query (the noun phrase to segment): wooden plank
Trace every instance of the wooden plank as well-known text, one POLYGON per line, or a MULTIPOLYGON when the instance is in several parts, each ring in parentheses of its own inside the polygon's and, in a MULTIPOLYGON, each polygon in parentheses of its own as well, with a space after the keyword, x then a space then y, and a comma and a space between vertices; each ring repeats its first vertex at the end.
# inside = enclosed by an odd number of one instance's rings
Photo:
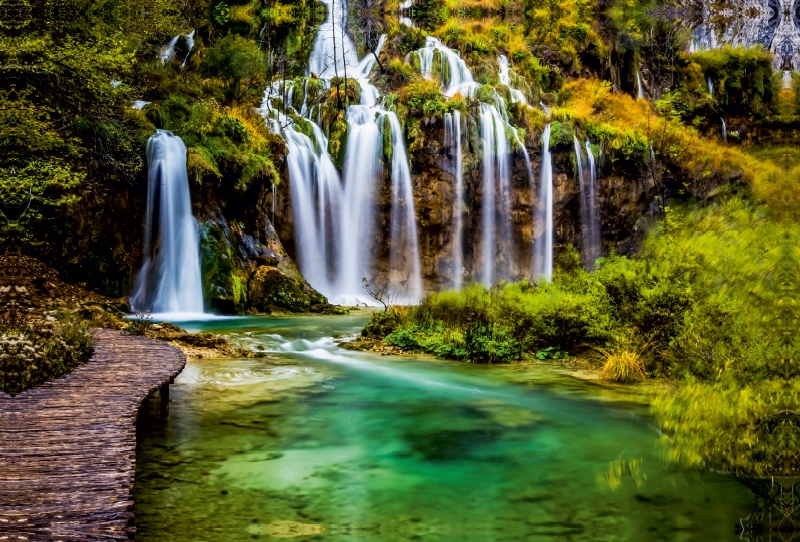
POLYGON ((169 385, 185 366, 185 357, 177 348, 143 337, 131 336, 113 330, 96 330, 95 335, 95 353, 91 360, 77 368, 70 374, 13 397, 0 393, 0 540, 125 540, 133 537, 133 485, 135 473, 136 421, 139 407, 148 394, 160 388, 162 395, 162 414, 168 414, 169 385))

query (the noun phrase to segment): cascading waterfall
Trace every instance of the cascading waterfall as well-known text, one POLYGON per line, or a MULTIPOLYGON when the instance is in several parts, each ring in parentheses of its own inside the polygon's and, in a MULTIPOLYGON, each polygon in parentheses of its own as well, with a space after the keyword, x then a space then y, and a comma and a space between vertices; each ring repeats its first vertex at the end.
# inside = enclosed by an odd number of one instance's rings
POLYGON ((347 108, 348 139, 345 154, 342 182, 328 152, 328 141, 321 129, 322 106, 309 104, 309 77, 299 86, 292 81, 278 82, 267 89, 261 111, 275 133, 283 133, 287 143, 295 232, 300 270, 309 283, 335 303, 354 304, 375 302, 364 295, 362 277, 373 281, 378 179, 383 178, 383 152, 384 130, 392 142, 392 226, 390 248, 389 291, 397 302, 417 303, 423 293, 411 176, 399 121, 396 115, 378 104, 380 93, 368 80, 386 37, 381 36, 376 50, 358 61, 354 44, 343 28, 346 23, 347 3, 328 0, 328 19, 320 28, 309 60, 308 73, 317 76, 325 88, 330 88, 330 79, 336 76, 357 80, 360 87, 360 103, 347 108), (283 108, 302 117, 310 126, 314 137, 310 138, 295 127, 294 122, 272 107, 273 100, 284 98, 283 108), (294 109, 295 92, 303 94, 299 113, 294 109))
MULTIPOLYGON (((537 236, 534 245, 533 279, 551 281, 553 272, 553 187, 551 154, 549 148, 551 127, 549 121, 545 126, 542 137, 542 155, 539 204, 536 209, 535 223, 537 236)), ((548 117, 549 113, 545 107, 548 117)))
POLYGON ((637 99, 644 99, 644 93, 641 75, 639 71, 640 70, 636 70, 637 88, 637 99))
POLYGON ((187 53, 180 67, 184 67, 190 55, 195 43, 194 37, 196 30, 193 29, 190 33, 185 36, 188 48, 187 53))
POLYGON ((593 269, 596 260, 600 257, 602 248, 601 241, 600 221, 597 206, 597 193, 596 189, 597 177, 596 163, 589 140, 587 139, 585 143, 585 148, 589 167, 588 171, 589 175, 588 179, 587 202, 588 214, 587 218, 586 235, 584 239, 584 263, 587 269, 593 269))
POLYGON ((710 76, 707 76, 707 84, 709 96, 713 96, 713 91, 714 87, 713 82, 710 76))
POLYGON ((433 64, 435 53, 439 52, 440 62, 439 69, 440 81, 446 96, 451 97, 458 93, 469 96, 479 85, 474 82, 473 76, 465 62, 457 52, 444 45, 436 38, 429 36, 426 40, 426 46, 414 52, 419 60, 421 74, 428 78, 432 78, 434 71, 433 64))
POLYGON ((337 302, 352 304, 362 302, 362 277, 371 277, 371 261, 375 237, 372 226, 375 210, 375 182, 381 170, 382 162, 382 136, 375 118, 375 114, 368 106, 356 105, 349 108, 347 112, 347 121, 349 128, 349 136, 345 159, 344 178, 344 189, 339 227, 339 254, 338 277, 336 285, 337 302))
POLYGON ((147 202, 144 244, 144 262, 137 276, 131 298, 131 306, 136 311, 148 310, 161 315, 191 314, 198 315, 203 314, 203 299, 200 269, 197 226, 192 214, 188 179, 186 169, 186 147, 180 138, 165 130, 160 130, 148 140, 147 155, 149 165, 147 202), (157 236, 154 231, 157 224, 157 236))
POLYGON ((509 149, 505 129, 505 124, 496 107, 489 104, 481 104, 480 109, 482 149, 483 153, 483 195, 482 199, 481 282, 490 287, 498 276, 507 278, 511 261, 504 262, 500 261, 498 249, 511 250, 511 241, 509 167, 509 149))
POLYGON ((422 298, 422 283, 412 181, 400 123, 395 113, 389 112, 384 115, 384 130, 388 122, 391 131, 392 149, 392 192, 390 258, 389 282, 392 288, 391 294, 401 303, 414 303, 422 298))
POLYGON ((585 171, 583 165, 583 150, 577 137, 574 136, 574 147, 578 172, 579 188, 581 205, 582 239, 582 260, 586 269, 592 269, 600 251, 600 227, 597 215, 595 194, 596 176, 595 162, 588 139, 585 145, 588 167, 585 171))
POLYGON ((509 67, 508 59, 503 55, 498 56, 499 72, 499 78, 501 83, 509 88, 511 96, 512 103, 520 102, 526 104, 527 102, 524 94, 520 91, 512 87, 510 82, 509 67))
POLYGON ((445 113, 445 146, 451 154, 452 168, 456 181, 453 214, 454 219, 452 253, 453 262, 452 287, 457 291, 461 289, 463 270, 463 209, 464 205, 463 184, 463 161, 461 135, 461 112, 457 110, 452 113, 445 113))
MULTIPOLYGON (((479 111, 480 117, 479 128, 483 154, 483 185, 481 211, 480 281, 489 286, 498 278, 510 278, 514 259, 511 226, 510 183, 510 160, 511 150, 508 137, 510 133, 524 157, 529 176, 534 177, 528 153, 515 128, 510 124, 503 100, 494 92, 494 103, 481 103, 479 111)), ((413 52, 419 62, 421 74, 430 79, 437 75, 445 95, 451 97, 457 94, 474 97, 481 85, 475 82, 471 72, 459 54, 432 37, 427 37, 425 48, 413 52), (433 65, 438 54, 438 66, 433 65)), ((510 86, 507 58, 501 56, 498 60, 501 67, 501 78, 519 102, 526 103, 523 94, 510 86)), ((461 214, 457 213, 457 220, 461 220, 461 214)), ((463 252, 463 247, 459 244, 458 248, 463 252)), ((460 280, 453 283, 460 286, 460 280)), ((462 229, 459 222, 458 231, 462 229)))
POLYGON ((297 247, 298 263, 305 279, 326 295, 332 291, 331 278, 328 273, 329 265, 333 258, 335 247, 332 233, 336 226, 333 222, 341 207, 341 186, 338 173, 327 151, 327 141, 317 125, 310 123, 314 141, 291 125, 284 130, 284 137, 288 148, 287 163, 289 174, 292 181, 292 206, 295 217, 296 228, 303 241, 297 247))
MULTIPOLYGON (((162 64, 163 64, 173 59, 175 55, 175 47, 181 35, 180 34, 175 36, 164 46, 160 49, 159 54, 162 64)), ((189 34, 183 35, 187 43, 188 49, 187 53, 181 65, 183 68, 195 44, 194 37, 196 30, 193 29, 189 34)))
MULTIPOLYGON (((348 69, 355 71, 359 63, 355 46, 349 36, 343 30, 347 20, 347 5, 345 0, 321 0, 328 7, 328 18, 319 28, 309 60, 308 72, 324 79, 330 79, 336 76, 343 78, 348 69)), ((347 73, 348 78, 355 74, 347 73)))
POLYGON ((720 118, 721 124, 721 129, 722 133, 723 141, 727 142, 727 131, 726 124, 723 118, 720 118))

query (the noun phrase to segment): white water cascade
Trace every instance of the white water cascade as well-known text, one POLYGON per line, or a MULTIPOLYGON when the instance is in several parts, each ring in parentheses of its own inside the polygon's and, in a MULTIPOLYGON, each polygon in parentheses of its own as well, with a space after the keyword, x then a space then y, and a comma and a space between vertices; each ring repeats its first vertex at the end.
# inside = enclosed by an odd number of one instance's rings
POLYGON ((637 90, 637 99, 644 99, 644 93, 642 79, 639 70, 636 70, 637 90))
POLYGON ((721 131, 724 143, 725 142, 727 142, 727 129, 726 124, 723 118, 720 118, 721 124, 721 131))
POLYGON ((474 82, 473 76, 465 62, 456 51, 454 51, 432 36, 427 36, 425 47, 414 52, 419 60, 421 74, 428 78, 432 78, 434 74, 434 58, 438 52, 439 58, 439 63, 437 67, 439 74, 439 79, 446 96, 451 97, 458 93, 469 96, 479 85, 474 82))
POLYGON ((714 87, 713 82, 710 76, 707 76, 707 84, 708 92, 709 96, 713 97, 713 93, 714 87))
POLYGON ((289 171, 299 267, 304 277, 333 303, 348 304, 375 303, 364 293, 362 277, 374 282, 378 220, 376 202, 380 182, 384 177, 383 142, 390 138, 392 147, 391 196, 392 201, 388 285, 390 294, 396 302, 417 303, 422 295, 422 283, 411 174, 399 119, 380 102, 380 93, 369 81, 370 73, 385 41, 385 35, 380 38, 377 48, 359 61, 352 41, 345 31, 347 6, 343 1, 327 0, 328 18, 318 32, 309 61, 308 73, 319 77, 325 89, 330 88, 330 80, 336 76, 357 80, 360 87, 360 103, 347 108, 348 137, 341 180, 328 151, 328 140, 322 130, 322 105, 309 104, 309 77, 300 86, 291 81, 277 82, 267 89, 261 109, 273 132, 282 133, 287 141, 289 171), (272 102, 281 99, 285 111, 303 118, 300 122, 310 125, 314 138, 309 138, 290 116, 277 111, 272 102), (302 91, 302 103, 298 110, 292 106, 302 91))
POLYGON ((481 282, 490 287, 497 277, 507 278, 510 261, 502 263, 498 249, 511 248, 509 161, 509 150, 504 123, 496 107, 488 104, 480 104, 480 122, 483 156, 483 178, 481 244, 481 282))
POLYGON ((548 122, 544 129, 542 137, 542 157, 540 183, 540 198, 535 214, 535 224, 536 238, 534 244, 533 279, 538 280, 543 279, 548 282, 552 279, 553 269, 553 187, 551 154, 549 147, 551 126, 548 122))
MULTIPOLYGON (((600 256, 601 248, 600 223, 597 208, 596 182, 597 180, 596 165, 590 142, 587 138, 585 146, 588 167, 584 176, 583 171, 580 178, 581 184, 581 207, 582 223, 583 261, 586 269, 593 270, 596 259, 600 256)), ((576 137, 575 141, 576 153, 581 149, 576 137)))
POLYGON ((346 25, 347 19, 347 5, 345 0, 322 0, 328 9, 328 18, 319 28, 309 60, 308 72, 324 79, 330 79, 336 76, 341 77, 354 77, 359 62, 355 46, 350 38, 343 29, 346 25), (353 73, 348 73, 351 69, 353 73))
POLYGON ((385 131, 387 122, 391 131, 392 151, 392 192, 389 283, 392 289, 391 293, 398 302, 406 304, 418 302, 422 297, 422 285, 413 189, 410 169, 404 143, 402 128, 395 112, 387 112, 384 117, 383 127, 385 131))
POLYGON ((134 311, 151 311, 163 317, 186 319, 203 314, 203 299, 199 257, 197 225, 191 213, 189 185, 186 170, 186 147, 180 138, 165 130, 159 130, 148 140, 147 153, 149 167, 146 218, 144 245, 144 262, 137 276, 131 298, 131 305, 134 311))
MULTIPOLYGON (((179 34, 170 39, 168 43, 159 50, 159 57, 162 63, 163 64, 173 59, 175 55, 175 47, 181 35, 179 34)), ((196 30, 193 29, 189 34, 183 35, 187 43, 188 49, 187 53, 181 65, 183 68, 195 44, 194 37, 196 30)))
POLYGON ((511 96, 512 103, 516 103, 520 102, 526 104, 527 102, 525 96, 522 92, 512 87, 510 82, 509 67, 508 59, 503 55, 498 56, 499 72, 499 78, 501 83, 509 88, 511 96))
POLYGON ((445 113, 445 146, 451 156, 451 167, 456 180, 453 211, 453 231, 452 256, 453 260, 452 267, 452 288, 458 291, 461 287, 464 272, 463 253, 463 222, 464 200, 462 143, 461 126, 461 112, 457 110, 452 113, 445 113))
MULTIPOLYGON (((481 102, 479 110, 478 128, 482 144, 483 164, 483 176, 481 206, 481 238, 479 274, 477 278, 487 286, 492 284, 499 278, 510 278, 514 267, 514 258, 511 225, 510 180, 511 169, 510 160, 512 151, 507 133, 511 135, 524 157, 528 173, 532 181, 533 174, 529 156, 514 127, 510 123, 504 102, 495 91, 493 103, 481 102)), ((428 79, 437 78, 445 95, 451 97, 457 94, 474 97, 481 85, 475 82, 472 73, 459 54, 432 37, 427 37, 425 47, 412 53, 418 61, 421 73, 428 79)), ((507 59, 502 56, 497 60, 500 65, 502 82, 508 86, 515 101, 526 104, 524 96, 521 92, 511 87, 507 59)), ((457 231, 463 231, 461 213, 456 213, 457 231)), ((453 246, 463 255, 463 238, 459 238, 458 244, 453 246)), ((458 194, 463 194, 463 186, 459 185, 456 191, 456 205, 460 205, 458 194)), ((460 284, 461 277, 453 282, 457 288, 460 284)))

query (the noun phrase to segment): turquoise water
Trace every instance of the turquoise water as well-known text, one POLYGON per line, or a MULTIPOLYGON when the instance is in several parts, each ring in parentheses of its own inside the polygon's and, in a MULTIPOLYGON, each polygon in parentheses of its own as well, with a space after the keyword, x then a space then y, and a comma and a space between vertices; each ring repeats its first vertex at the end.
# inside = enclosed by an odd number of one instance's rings
POLYGON ((688 472, 666 462, 644 407, 628 402, 608 401, 601 387, 534 366, 491 367, 352 352, 334 346, 332 336, 359 332, 365 317, 257 317, 189 324, 185 327, 226 333, 233 341, 267 351, 266 359, 191 360, 172 388, 171 418, 161 423, 147 410, 140 419, 135 493, 138 540, 229 540, 278 539, 348 541, 424 540, 428 541, 617 540, 738 541, 734 524, 752 511, 753 499, 744 487, 722 474, 688 472))

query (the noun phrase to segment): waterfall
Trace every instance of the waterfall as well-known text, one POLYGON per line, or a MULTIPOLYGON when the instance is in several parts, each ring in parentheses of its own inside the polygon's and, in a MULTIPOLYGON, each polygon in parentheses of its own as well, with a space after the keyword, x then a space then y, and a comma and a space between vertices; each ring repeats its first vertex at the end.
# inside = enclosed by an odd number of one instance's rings
POLYGON ((726 124, 723 118, 720 118, 723 141, 727 142, 727 131, 726 124))
POLYGON ((440 58, 439 72, 440 82, 444 89, 444 95, 451 97, 458 93, 468 95, 479 86, 474 80, 471 72, 464 61, 457 52, 449 48, 432 36, 427 36, 425 47, 414 52, 420 63, 420 70, 423 76, 429 78, 433 76, 434 68, 433 63, 435 54, 438 50, 440 58))
POLYGON ((341 207, 341 187, 338 174, 327 151, 327 142, 321 130, 311 122, 314 141, 294 128, 293 124, 283 131, 289 153, 286 159, 292 186, 291 196, 297 238, 304 240, 297 244, 298 265, 305 279, 324 295, 330 295, 333 291, 328 270, 335 248, 331 234, 335 227, 334 221, 341 207))
MULTIPOLYGON (((330 79, 336 76, 343 77, 348 68, 355 71, 359 63, 355 47, 352 41, 343 28, 346 24, 347 6, 345 0, 320 0, 328 7, 328 18, 319 28, 309 60, 308 72, 321 78, 330 79)), ((356 73, 348 73, 347 77, 353 77, 356 73)))
POLYGON ((511 96, 512 103, 520 102, 526 104, 527 102, 523 93, 516 89, 512 88, 510 81, 509 70, 509 64, 508 59, 503 55, 498 56, 499 72, 499 78, 501 83, 509 88, 511 96))
POLYGON ((392 171, 391 226, 389 282, 392 288, 391 295, 395 296, 396 301, 406 304, 419 302, 422 296, 422 284, 413 190, 411 175, 404 143, 401 125, 395 113, 389 112, 384 115, 383 127, 385 131, 387 120, 391 131, 392 151, 392 171))
POLYGON ((191 212, 189 185, 186 170, 186 147, 180 138, 165 130, 159 130, 149 140, 146 148, 149 167, 145 232, 143 252, 144 261, 135 282, 130 304, 135 311, 149 310, 159 314, 203 314, 203 298, 199 258, 197 226, 191 212), (157 225, 158 231, 156 236, 154 230, 157 225))
POLYGON ((583 154, 581 146, 576 136, 574 136, 574 146, 578 173, 581 207, 582 235, 582 258, 585 268, 590 270, 594 267, 594 263, 600 253, 600 227, 596 207, 596 171, 594 158, 588 138, 585 144, 585 149, 589 168, 584 172, 583 163, 583 154))
POLYGON ((714 87, 713 82, 710 76, 707 76, 707 80, 708 94, 713 97, 713 91, 714 87))
POLYGON ((463 162, 461 136, 461 112, 457 110, 452 113, 445 113, 445 145, 452 157, 452 167, 456 182, 453 213, 454 222, 453 226, 452 265, 453 269, 452 278, 452 285, 455 290, 460 290, 462 284, 463 264, 463 209, 464 205, 463 186, 463 162))
POLYGON ((540 186, 540 197, 535 216, 536 238, 534 244, 533 279, 543 279, 549 282, 552 278, 553 270, 553 187, 551 153, 549 147, 551 125, 547 122, 542 137, 542 156, 540 186))
POLYGON ((184 59, 180 67, 184 67, 195 44, 194 37, 196 31, 193 29, 190 33, 185 36, 186 42, 187 42, 188 50, 184 59))
POLYGON ((168 44, 161 48, 159 52, 159 56, 163 64, 170 60, 174 55, 174 49, 178 39, 179 39, 180 35, 175 35, 168 43, 168 44))
POLYGON ((287 159, 291 187, 295 234, 300 271, 310 284, 334 303, 347 304, 375 303, 364 294, 362 278, 374 281, 377 181, 383 178, 383 142, 390 137, 392 145, 392 222, 390 258, 389 291, 399 302, 414 303, 422 297, 422 284, 411 175, 399 120, 379 103, 380 93, 369 81, 370 73, 387 37, 382 35, 375 51, 358 60, 353 42, 345 31, 347 6, 343 0, 322 0, 328 8, 328 18, 319 30, 309 60, 308 73, 319 77, 325 88, 330 88, 330 80, 336 75, 359 81, 361 99, 359 105, 350 105, 346 112, 348 131, 342 181, 328 153, 328 140, 321 129, 322 106, 309 106, 309 78, 296 85, 294 80, 273 83, 265 92, 261 112, 273 132, 283 134, 289 151, 287 159), (285 92, 287 96, 283 107, 310 125, 313 137, 309 137, 296 128, 293 120, 273 107, 273 100, 282 100, 285 92), (294 109, 295 92, 302 92, 302 105, 299 112, 294 109))
MULTIPOLYGON (((510 123, 503 99, 495 91, 493 103, 481 103, 479 109, 480 120, 478 124, 483 156, 482 173, 480 276, 480 281, 489 286, 498 278, 510 278, 514 259, 511 226, 510 177, 510 160, 511 152, 508 133, 514 139, 524 157, 529 176, 534 176, 528 153, 516 130, 510 123)), ((418 59, 421 73, 428 79, 437 77, 445 95, 451 97, 458 93, 467 96, 475 97, 480 85, 474 81, 471 71, 459 54, 432 37, 427 37, 425 47, 412 53, 418 59), (437 53, 440 61, 435 65, 437 53)), ((498 60, 501 66, 501 77, 506 85, 510 85, 507 59, 501 56, 498 60)), ((514 96, 524 104, 525 99, 521 92, 508 86, 514 96)), ((456 213, 457 220, 461 221, 461 213, 456 213)), ((463 255, 460 238, 458 248, 463 255)), ((463 231, 459 222, 457 230, 463 231)), ((456 191, 463 190, 463 186, 459 186, 456 191)), ((460 285, 460 280, 454 284, 460 285)))
POLYGON ((492 285, 498 274, 504 278, 508 277, 510 258, 503 262, 500 257, 503 250, 510 252, 512 248, 511 238, 510 207, 509 151, 504 122, 495 106, 481 103, 480 108, 480 123, 483 157, 483 176, 481 260, 481 281, 488 286, 492 285))
POLYGON ((376 236, 372 227, 374 215, 375 188, 374 184, 381 167, 382 137, 375 119, 375 114, 368 106, 359 105, 348 108, 347 121, 350 133, 346 150, 344 174, 344 192, 342 202, 342 211, 339 223, 339 259, 337 289, 337 302, 350 304, 360 302, 363 295, 361 277, 371 277, 371 257, 376 236))
MULTIPOLYGON (((175 36, 164 46, 159 50, 159 57, 163 65, 164 64, 173 59, 175 55, 175 47, 180 36, 180 34, 175 36)), ((194 40, 195 30, 193 29, 189 34, 183 35, 188 45, 188 51, 181 65, 182 68, 188 59, 190 53, 194 46, 195 41, 194 40)))
POLYGON ((585 146, 589 168, 589 173, 587 197, 588 219, 584 241, 584 264, 587 269, 593 269, 596 260, 601 254, 601 227, 597 207, 597 192, 596 185, 597 179, 596 164, 589 140, 587 138, 585 146))
POLYGON ((644 93, 641 75, 639 71, 640 70, 636 70, 637 86, 637 99, 644 99, 644 93))

